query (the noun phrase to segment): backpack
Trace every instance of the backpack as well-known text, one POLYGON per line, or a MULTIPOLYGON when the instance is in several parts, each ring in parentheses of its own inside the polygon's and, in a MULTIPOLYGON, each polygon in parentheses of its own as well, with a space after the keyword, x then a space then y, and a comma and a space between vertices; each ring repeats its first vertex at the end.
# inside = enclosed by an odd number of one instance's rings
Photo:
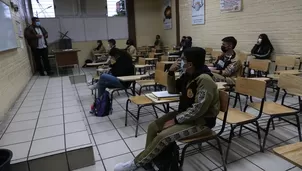
POLYGON ((83 68, 87 67, 88 62, 89 63, 93 63, 94 62, 90 59, 86 59, 88 60, 85 60, 85 64, 82 66, 83 68))
POLYGON ((157 171, 181 171, 181 169, 179 166, 179 148, 175 141, 174 143, 169 144, 160 154, 153 159, 152 164, 153 169, 157 171))
POLYGON ((90 113, 94 114, 96 116, 101 117, 108 116, 110 114, 112 107, 110 98, 109 93, 108 91, 105 91, 101 98, 96 98, 94 103, 91 107, 91 111, 90 113))

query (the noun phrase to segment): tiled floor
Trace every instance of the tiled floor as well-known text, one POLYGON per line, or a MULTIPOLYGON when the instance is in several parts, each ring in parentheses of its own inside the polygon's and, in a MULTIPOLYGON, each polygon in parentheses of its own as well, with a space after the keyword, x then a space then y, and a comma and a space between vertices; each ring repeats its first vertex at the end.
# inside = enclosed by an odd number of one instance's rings
MULTIPOLYGON (((15 158, 24 158, 28 153, 31 155, 36 155, 42 150, 41 145, 50 144, 56 144, 50 149, 44 150, 59 150, 64 148, 64 140, 63 131, 67 132, 66 139, 66 146, 73 147, 89 142, 80 142, 72 141, 74 138, 78 140, 86 136, 83 132, 87 130, 92 143, 96 162, 94 166, 76 170, 79 171, 112 171, 115 164, 120 162, 124 162, 132 159, 143 150, 145 145, 146 131, 149 123, 155 120, 152 108, 147 108, 141 111, 145 116, 141 117, 139 128, 139 135, 136 139, 134 136, 135 129, 133 120, 129 119, 127 128, 124 124, 126 95, 122 92, 114 95, 113 108, 113 114, 107 117, 100 118, 94 116, 89 113, 90 107, 93 101, 93 97, 84 82, 76 85, 64 86, 69 81, 67 77, 58 78, 38 77, 33 77, 19 99, 25 98, 25 101, 17 100, 15 107, 8 113, 13 113, 18 105, 20 108, 7 130, 8 132, 2 138, 0 142, 0 146, 21 150, 15 158), (34 140, 32 144, 23 141, 25 139, 30 140, 32 137, 34 140), (34 150, 28 151, 30 144, 34 150), (37 123, 37 127, 34 134, 33 129, 37 123), (84 123, 79 123, 84 117, 84 123), (30 87, 35 92, 29 91, 30 87), (18 140, 22 139, 22 143, 18 140)), ((269 171, 296 171, 300 170, 293 165, 282 159, 276 156, 272 152, 272 148, 278 146, 291 143, 298 141, 297 134, 297 130, 293 127, 285 123, 280 123, 276 120, 276 129, 271 131, 268 137, 266 149, 264 153, 259 152, 257 136, 254 133, 244 130, 243 136, 234 138, 229 156, 228 170, 233 171, 260 171, 264 170, 269 171)), ((208 145, 204 144, 201 152, 188 152, 188 156, 185 158, 184 171, 194 171, 209 170, 218 171, 222 170, 220 157, 215 149, 208 145)), ((285 100, 289 103, 295 103, 297 99, 289 97, 285 100)), ((267 97, 270 101, 273 97, 273 92, 269 92, 267 97)), ((267 118, 263 118, 261 122, 262 127, 266 124, 267 118)), ((217 131, 220 127, 219 122, 215 128, 217 131)), ((223 142, 223 148, 226 149, 226 144, 223 142)), ((228 127, 225 131, 227 135, 229 129, 228 127)), ((130 107, 135 111, 135 106, 130 107)), ((88 80, 91 76, 92 75, 88 75, 88 80)))

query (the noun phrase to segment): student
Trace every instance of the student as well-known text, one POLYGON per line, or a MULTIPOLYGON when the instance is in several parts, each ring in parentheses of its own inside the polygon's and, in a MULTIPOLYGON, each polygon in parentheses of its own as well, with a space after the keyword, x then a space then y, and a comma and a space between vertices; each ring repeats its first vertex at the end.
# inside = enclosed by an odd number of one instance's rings
POLYGON ((179 48, 184 47, 186 43, 186 36, 183 36, 179 45, 179 48))
POLYGON ((137 53, 137 51, 132 40, 130 39, 128 39, 126 43, 127 46, 125 50, 130 54, 133 59, 133 57, 136 58, 134 57, 137 53))
POLYGON ((251 54, 257 58, 255 59, 270 59, 271 55, 274 50, 274 49, 267 35, 265 34, 260 34, 258 38, 257 43, 256 43, 251 51, 251 54))
POLYGON ((91 86, 89 86, 89 89, 93 90, 94 89, 98 89, 98 97, 101 97, 105 91, 106 88, 120 88, 129 87, 131 83, 129 82, 123 82, 117 79, 116 77, 134 75, 134 66, 132 63, 131 57, 126 51, 115 48, 112 48, 109 53, 112 59, 110 59, 115 61, 116 62, 112 62, 110 66, 111 67, 110 74, 104 74, 100 75, 99 82, 91 86))
POLYGON ((135 159, 125 163, 116 164, 114 171, 131 171, 150 163, 156 156, 160 154, 163 149, 173 142, 188 137, 193 137, 207 134, 216 124, 216 116, 218 115, 220 107, 218 90, 216 85, 211 76, 211 73, 204 64, 205 60, 205 49, 194 47, 184 50, 186 73, 181 76, 180 78, 175 81, 175 71, 179 69, 180 65, 178 61, 173 64, 169 70, 168 77, 168 93, 181 93, 180 101, 178 111, 169 113, 149 124, 147 135, 145 150, 140 153, 135 159))
POLYGON ((235 82, 234 78, 242 75, 240 75, 242 71, 242 66, 241 61, 236 58, 236 54, 234 50, 237 44, 237 40, 233 37, 226 37, 222 39, 222 44, 221 49, 223 53, 218 58, 214 64, 214 68, 212 68, 212 71, 214 75, 215 80, 218 81, 226 82, 231 85, 235 84, 235 82))
POLYGON ((160 37, 160 35, 156 35, 156 40, 154 44, 155 49, 158 50, 163 50, 164 48, 163 42, 160 37))
POLYGON ((183 50, 186 50, 184 49, 188 48, 192 47, 192 37, 191 36, 187 36, 186 38, 186 42, 183 50))
POLYGON ((109 50, 113 48, 116 48, 116 40, 114 39, 109 39, 108 42, 109 50))
POLYGON ((97 43, 97 47, 92 50, 93 55, 97 53, 106 53, 106 50, 102 42, 102 40, 98 40, 97 43))
POLYGON ((177 55, 181 57, 181 56, 183 53, 185 49, 193 47, 192 46, 192 37, 188 36, 187 35, 186 40, 185 38, 183 45, 185 46, 180 47, 180 51, 178 52, 168 54, 170 55, 177 55))

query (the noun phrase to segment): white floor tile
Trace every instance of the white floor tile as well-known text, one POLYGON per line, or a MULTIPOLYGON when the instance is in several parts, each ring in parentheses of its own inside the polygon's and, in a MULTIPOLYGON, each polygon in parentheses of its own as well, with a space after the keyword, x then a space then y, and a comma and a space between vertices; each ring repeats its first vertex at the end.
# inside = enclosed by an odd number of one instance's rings
POLYGON ((97 133, 106 131, 111 130, 115 129, 114 128, 112 124, 110 124, 112 123, 108 121, 108 122, 97 123, 95 124, 91 124, 90 127, 92 131, 92 133, 97 133))
MULTIPOLYGON (((122 137, 123 138, 127 138, 135 136, 135 134, 136 126, 129 126, 125 127, 117 129, 118 131, 122 137)), ((138 135, 145 134, 145 132, 139 125, 138 130, 138 135)))
POLYGON ((32 128, 31 130, 27 130, 23 131, 15 132, 4 134, 0 141, 0 146, 5 146, 18 143, 26 142, 31 141, 33 136, 34 131, 32 128))
POLYGON ((49 99, 58 98, 62 98, 62 93, 49 93, 45 94, 44 100, 45 99, 49 99))
POLYGON ((108 116, 103 117, 99 117, 91 115, 92 116, 87 117, 89 124, 94 124, 103 122, 108 121, 109 121, 109 120, 108 116))
POLYGON ((64 150, 64 136, 62 135, 63 136, 58 136, 44 139, 36 140, 32 142, 32 144, 29 156, 33 156, 47 153, 62 150, 64 150))
MULTIPOLYGON (((96 161, 95 165, 87 167, 80 169, 74 170, 77 171, 105 171, 104 167, 101 161, 97 162, 96 161)), ((109 171, 108 169, 107 171, 109 171)))
POLYGON ((295 167, 289 170, 287 171, 301 171, 301 169, 297 167, 295 167))
POLYGON ((80 106, 71 106, 69 107, 64 107, 64 114, 69 114, 78 113, 82 111, 80 106))
POLYGON ((8 149, 12 151, 13 153, 13 155, 12 160, 16 160, 25 158, 27 157, 30 146, 31 143, 29 142, 24 142, 26 143, 22 143, 6 146, 1 148, 3 148, 8 149))
POLYGON ((86 129, 86 128, 83 121, 76 121, 78 122, 74 122, 66 123, 65 126, 65 134, 73 133, 76 132, 85 131, 86 129))
POLYGON ((94 146, 93 149, 95 161, 100 161, 101 159, 100 155, 96 146, 94 146))
MULTIPOLYGON (((221 166, 222 164, 221 158, 219 153, 217 149, 212 148, 211 150, 208 150, 204 152, 201 153, 206 156, 207 156, 207 158, 216 164, 216 165, 221 166)), ((238 154, 233 152, 233 151, 230 150, 229 154, 228 155, 228 163, 232 162, 236 160, 239 160, 241 158, 238 154)), ((223 145, 222 147, 224 152, 226 149, 223 145)))
POLYGON ((27 101, 27 100, 23 102, 21 107, 25 107, 36 106, 41 106, 42 102, 42 100, 37 100, 29 101, 31 100, 27 101))
POLYGON ((119 163, 123 162, 127 162, 134 159, 134 158, 131 153, 127 153, 129 154, 126 154, 119 156, 107 159, 104 160, 104 164, 106 168, 107 171, 112 171, 114 170, 114 166, 119 163))
POLYGON ((137 150, 144 149, 145 147, 146 138, 146 134, 142 135, 137 136, 139 137, 134 137, 125 139, 125 141, 129 147, 131 151, 135 151, 137 150))
POLYGON ((48 110, 60 108, 62 108, 62 102, 57 102, 59 103, 53 103, 47 104, 49 103, 43 103, 41 111, 42 110, 43 111, 48 110))
POLYGON ((68 134, 66 136, 66 148, 71 148, 75 147, 80 146, 91 144, 91 142, 88 134, 86 130, 84 131, 68 134))
POLYGON ((233 171, 243 171, 241 170, 248 171, 262 171, 262 169, 260 169, 260 168, 256 166, 252 163, 245 159, 242 159, 238 161, 227 165, 228 170, 233 171))
POLYGON ((130 152, 125 143, 121 140, 117 141, 105 144, 99 145, 98 148, 100 152, 102 160, 103 159, 105 159, 111 157, 117 156, 123 154, 129 153, 130 152))
POLYGON ((68 101, 64 102, 64 107, 76 106, 80 106, 81 105, 79 101, 75 100, 70 100, 72 101, 68 101))
POLYGON ((61 102, 63 101, 62 97, 57 97, 53 98, 46 98, 43 100, 43 104, 49 104, 61 102))
MULTIPOLYGON (((126 127, 125 124, 125 118, 121 118, 113 120, 112 121, 112 122, 116 128, 121 128, 126 127)), ((136 122, 130 117, 128 117, 127 122, 127 126, 137 125, 136 124, 136 122)))
POLYGON ((55 117, 40 118, 39 117, 37 128, 50 126, 55 125, 63 124, 63 116, 53 116, 55 117))
POLYGON ((51 126, 39 128, 36 129, 34 137, 34 140, 46 138, 56 136, 65 134, 64 133, 64 129, 63 125, 55 125, 51 126))
POLYGON ((25 100, 30 101, 43 100, 43 96, 33 96, 29 97, 26 97, 25 100))
POLYGON ((184 161, 183 170, 190 171, 210 170, 217 168, 217 166, 209 160, 203 155, 199 153, 194 155, 186 157, 184 161))
POLYGON ((32 112, 34 113, 23 114, 19 114, 15 116, 12 122, 16 122, 30 120, 34 120, 38 118, 39 114, 39 112, 32 112))
POLYGON ((6 133, 8 133, 16 131, 21 131, 35 128, 36 124, 37 121, 35 120, 28 120, 30 121, 15 122, 10 124, 7 130, 6 129, 6 133))
POLYGON ((115 130, 110 130, 112 131, 107 131, 99 133, 93 134, 95 140, 97 145, 98 145, 114 141, 118 140, 122 139, 121 138, 117 131, 115 130))
POLYGON ((73 114, 68 114, 64 115, 65 124, 66 123, 78 121, 83 121, 83 118, 82 113, 77 113, 73 114))
POLYGON ((30 106, 28 107, 22 107, 18 110, 18 114, 23 114, 35 112, 39 112, 41 107, 42 106, 30 106))
POLYGON ((57 108, 59 109, 54 109, 42 111, 41 110, 39 118, 43 118, 57 116, 63 115, 63 109, 61 108, 57 108))

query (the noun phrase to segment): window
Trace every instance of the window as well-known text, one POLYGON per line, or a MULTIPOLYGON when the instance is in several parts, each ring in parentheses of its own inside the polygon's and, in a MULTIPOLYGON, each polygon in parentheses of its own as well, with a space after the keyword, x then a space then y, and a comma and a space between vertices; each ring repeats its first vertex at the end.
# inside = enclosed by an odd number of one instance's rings
POLYGON ((108 17, 119 16, 125 16, 126 14, 126 3, 125 1, 127 0, 107 0, 107 15, 108 17))
POLYGON ((44 18, 54 18, 55 16, 54 4, 53 0, 31 0, 33 14, 35 17, 44 18))

